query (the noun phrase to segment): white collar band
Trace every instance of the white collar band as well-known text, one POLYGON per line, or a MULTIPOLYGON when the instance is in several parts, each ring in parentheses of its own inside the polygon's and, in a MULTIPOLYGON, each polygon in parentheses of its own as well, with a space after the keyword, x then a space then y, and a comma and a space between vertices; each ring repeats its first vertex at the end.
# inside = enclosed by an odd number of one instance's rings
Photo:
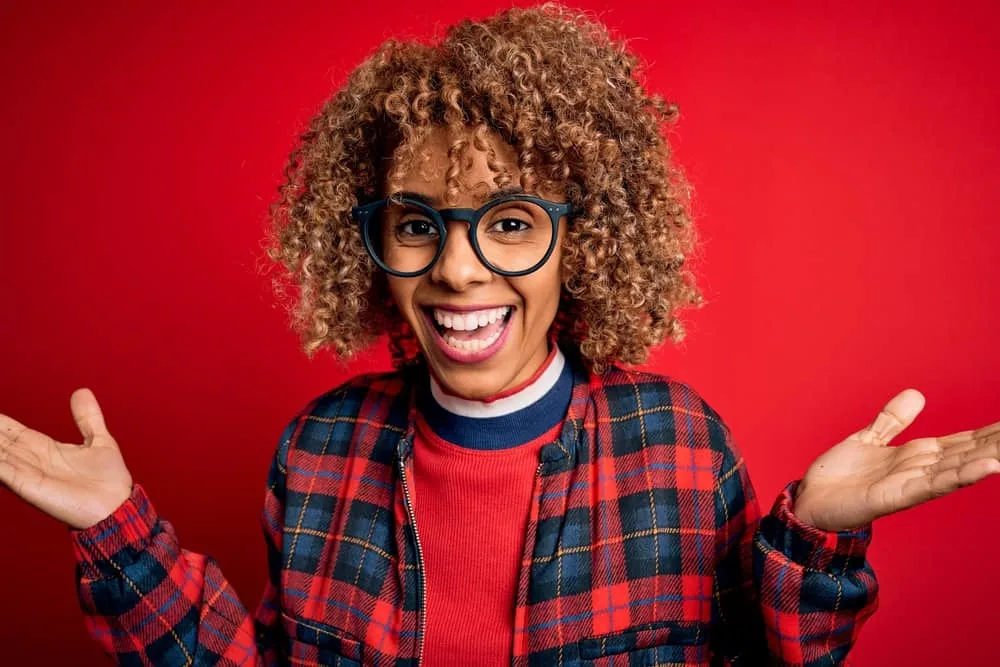
POLYGON ((545 396, 558 380, 566 362, 564 355, 556 344, 556 352, 548 366, 535 381, 511 395, 488 402, 455 396, 445 392, 431 372, 430 377, 431 392, 434 399, 442 408, 457 415, 475 418, 489 418, 507 415, 529 406, 545 396))

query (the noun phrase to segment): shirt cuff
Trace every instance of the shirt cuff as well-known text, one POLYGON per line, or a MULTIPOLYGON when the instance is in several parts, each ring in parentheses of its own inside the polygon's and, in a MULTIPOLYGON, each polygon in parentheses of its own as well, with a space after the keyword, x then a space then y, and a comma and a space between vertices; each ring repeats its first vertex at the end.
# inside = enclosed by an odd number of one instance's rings
POLYGON ((83 529, 68 528, 75 557, 85 577, 97 578, 117 575, 118 569, 111 561, 118 561, 118 566, 124 566, 149 545, 158 521, 158 516, 144 488, 139 483, 134 483, 131 494, 114 512, 90 527, 83 529), (132 552, 126 560, 122 558, 127 552, 132 552))
POLYGON ((762 518, 760 526, 760 540, 768 546, 785 554, 788 558, 804 567, 824 571, 839 572, 846 568, 859 568, 863 566, 872 535, 872 524, 868 523, 858 528, 838 531, 826 531, 802 521, 793 511, 794 495, 801 480, 794 480, 784 487, 775 502, 769 515, 762 518))

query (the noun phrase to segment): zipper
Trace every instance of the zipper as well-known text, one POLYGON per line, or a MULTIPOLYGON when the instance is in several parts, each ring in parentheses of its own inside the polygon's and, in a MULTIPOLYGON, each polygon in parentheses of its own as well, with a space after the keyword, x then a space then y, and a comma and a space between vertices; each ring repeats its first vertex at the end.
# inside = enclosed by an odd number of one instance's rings
MULTIPOLYGON (((529 544, 526 538, 521 561, 521 567, 518 573, 518 589, 515 595, 515 609, 518 603, 522 584, 528 585, 530 578, 531 564, 534 547, 534 543, 529 544), (528 565, 524 565, 526 561, 528 565)), ((540 513, 541 495, 540 481, 544 462, 540 461, 536 469, 533 485, 532 507, 529 511, 529 517, 534 512, 536 503, 540 513)), ((515 644, 512 648, 511 661, 511 666, 515 665, 518 659, 517 646, 518 639, 517 632, 518 628, 515 626, 514 640, 515 644)), ((534 537, 534 541, 537 542, 537 514, 534 537)))
POLYGON ((417 659, 417 667, 421 664, 424 647, 426 607, 426 588, 424 579, 425 571, 420 540, 407 482, 404 459, 399 458, 399 466, 403 487, 405 504, 408 516, 412 526, 415 538, 417 555, 417 569, 420 581, 419 587, 420 597, 418 605, 419 621, 419 641, 417 659))

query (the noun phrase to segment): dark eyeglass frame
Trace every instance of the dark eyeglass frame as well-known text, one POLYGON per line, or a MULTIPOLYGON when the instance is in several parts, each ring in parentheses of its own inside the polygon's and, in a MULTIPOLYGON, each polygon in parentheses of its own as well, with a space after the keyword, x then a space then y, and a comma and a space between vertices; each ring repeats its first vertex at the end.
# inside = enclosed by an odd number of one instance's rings
POLYGON ((454 208, 436 209, 418 200, 406 197, 399 198, 389 197, 353 207, 351 213, 354 220, 359 223, 367 252, 381 269, 392 275, 400 277, 416 277, 429 271, 437 262, 445 246, 447 238, 447 221, 456 220, 468 223, 469 240, 479 260, 492 271, 500 275, 513 277, 527 275, 539 269, 551 256, 556 244, 559 220, 564 216, 571 216, 574 209, 571 202, 555 202, 532 195, 516 194, 494 200, 477 209, 465 208, 454 208), (492 208, 513 201, 526 201, 541 206, 549 215, 553 227, 549 247, 539 262, 527 269, 516 271, 504 270, 494 266, 486 259, 478 243, 477 227, 482 217, 492 208), (412 272, 403 272, 392 269, 380 260, 371 241, 372 220, 375 212, 391 203, 409 205, 425 213, 436 223, 440 232, 438 246, 433 258, 425 269, 412 272))

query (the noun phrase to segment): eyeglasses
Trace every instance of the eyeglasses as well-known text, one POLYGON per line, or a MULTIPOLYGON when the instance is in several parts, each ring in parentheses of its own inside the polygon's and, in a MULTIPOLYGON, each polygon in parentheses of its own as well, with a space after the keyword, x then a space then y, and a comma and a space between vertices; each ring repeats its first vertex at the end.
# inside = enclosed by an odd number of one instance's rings
POLYGON ((359 223, 367 251, 379 267, 397 277, 413 277, 423 274, 433 266, 443 251, 447 236, 447 221, 457 220, 469 223, 469 240, 479 260, 494 273, 506 276, 519 276, 532 273, 546 262, 554 250, 560 217, 573 213, 571 202, 554 202, 531 195, 515 194, 492 201, 477 209, 463 208, 436 209, 418 200, 406 197, 398 198, 389 197, 352 208, 352 218, 359 223))

